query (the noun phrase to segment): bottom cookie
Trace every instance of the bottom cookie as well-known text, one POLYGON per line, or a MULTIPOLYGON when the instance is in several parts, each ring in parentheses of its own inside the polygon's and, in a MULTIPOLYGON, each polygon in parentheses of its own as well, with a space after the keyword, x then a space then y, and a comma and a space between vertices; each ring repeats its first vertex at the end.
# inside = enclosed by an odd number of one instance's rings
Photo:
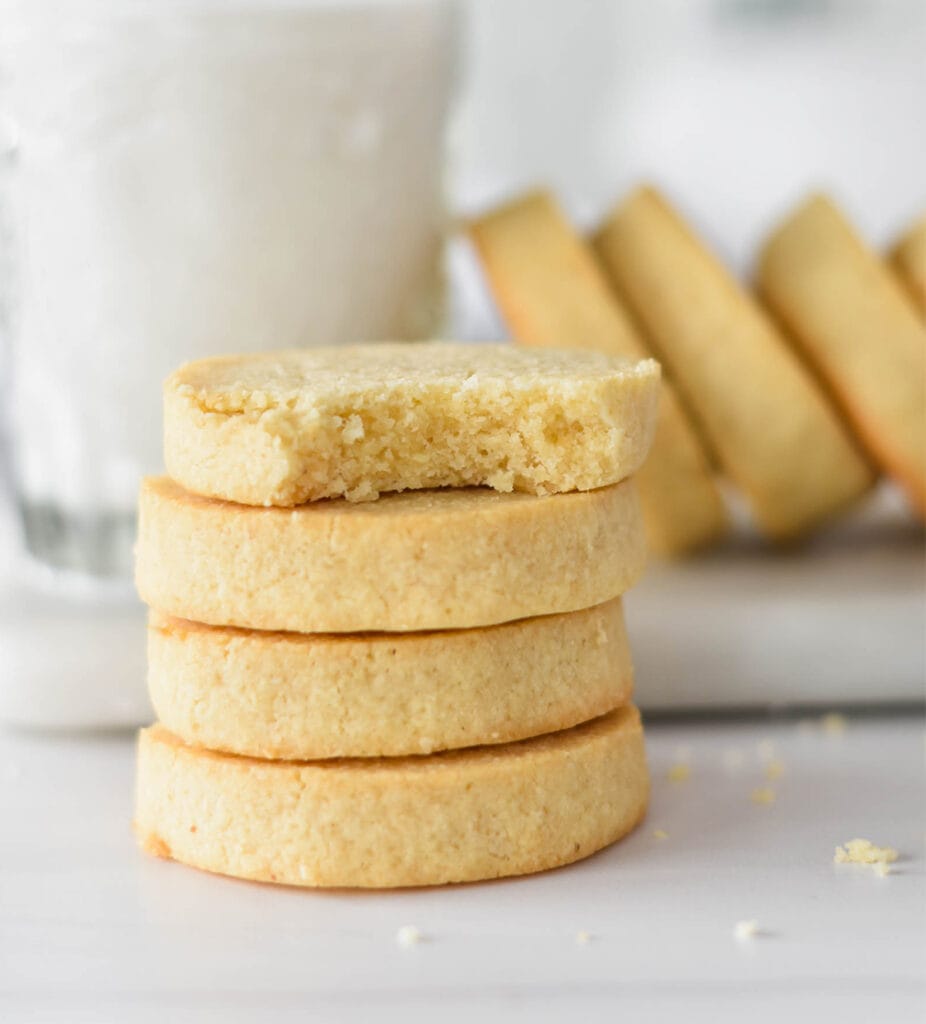
POLYGON ((304 886, 382 888, 463 882, 536 872, 584 858, 628 833, 645 814, 649 788, 640 717, 630 706, 568 730, 521 742, 423 756, 310 762, 265 761, 189 747, 158 724, 139 733, 135 828, 143 847, 151 853, 213 872, 257 880, 304 886))

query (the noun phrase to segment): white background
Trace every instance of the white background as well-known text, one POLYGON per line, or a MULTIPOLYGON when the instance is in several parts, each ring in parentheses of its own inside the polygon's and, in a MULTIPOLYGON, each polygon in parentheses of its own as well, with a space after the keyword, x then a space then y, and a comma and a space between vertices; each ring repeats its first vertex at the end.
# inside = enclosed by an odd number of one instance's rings
POLYGON ((480 209, 535 183, 552 186, 579 221, 589 224, 643 177, 660 183, 724 256, 744 271, 750 266, 757 243, 770 225, 811 188, 830 189, 874 244, 886 244, 914 215, 926 212, 926 59, 926 4, 918 0, 469 0, 470 30, 468 65, 454 164, 453 195, 465 210, 480 209))

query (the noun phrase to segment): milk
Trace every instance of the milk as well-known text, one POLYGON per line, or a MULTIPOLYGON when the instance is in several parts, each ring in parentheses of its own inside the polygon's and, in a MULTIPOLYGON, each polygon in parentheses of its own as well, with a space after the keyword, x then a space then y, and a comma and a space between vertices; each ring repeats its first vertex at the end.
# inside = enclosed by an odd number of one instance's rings
POLYGON ((140 475, 161 467, 160 385, 167 372, 187 359, 211 354, 380 338, 417 338, 434 334, 442 320, 443 172, 445 123, 455 76, 455 11, 440 0, 398 0, 388 3, 231 0, 69 2, 2 0, 2 113, 15 149, 3 190, 13 234, 13 320, 9 363, 14 466, 21 503, 69 516, 132 515, 140 475))

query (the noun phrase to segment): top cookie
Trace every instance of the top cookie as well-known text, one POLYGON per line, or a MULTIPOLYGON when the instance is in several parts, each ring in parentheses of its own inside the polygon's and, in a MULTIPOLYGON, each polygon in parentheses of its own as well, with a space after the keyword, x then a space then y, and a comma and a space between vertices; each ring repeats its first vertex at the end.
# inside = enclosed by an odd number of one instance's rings
POLYGON ((385 343, 213 358, 187 364, 166 379, 164 393, 165 461, 169 474, 189 491, 249 505, 290 506, 317 499, 342 496, 357 501, 375 499, 381 491, 486 485, 498 490, 541 494, 598 488, 628 477, 642 464, 651 443, 658 396, 659 366, 654 360, 628 361, 593 352, 521 349, 501 344, 468 345, 437 343, 385 343))

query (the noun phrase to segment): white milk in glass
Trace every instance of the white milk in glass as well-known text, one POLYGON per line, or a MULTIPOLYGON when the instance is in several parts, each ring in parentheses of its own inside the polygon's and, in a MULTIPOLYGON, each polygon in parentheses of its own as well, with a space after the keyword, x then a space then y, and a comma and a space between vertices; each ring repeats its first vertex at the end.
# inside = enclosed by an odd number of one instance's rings
POLYGON ((443 320, 444 136, 456 71, 457 11, 447 0, 0 0, 0 383, 19 534, 0 500, 0 720, 48 728, 136 725, 151 718, 144 685, 144 612, 130 584, 136 494, 140 476, 161 469, 161 382, 178 363, 211 354, 382 338, 413 339, 436 334, 443 320))
POLYGON ((0 112, 12 159, 2 186, 8 295, 9 424, 17 501, 29 550, 46 563, 98 575, 128 576, 138 478, 161 467, 161 381, 186 359, 212 354, 382 338, 417 339, 439 331, 443 312, 442 255, 445 225, 442 188, 445 126, 455 77, 456 10, 441 0, 191 0, 187 3, 149 0, 0 0, 0 112))

